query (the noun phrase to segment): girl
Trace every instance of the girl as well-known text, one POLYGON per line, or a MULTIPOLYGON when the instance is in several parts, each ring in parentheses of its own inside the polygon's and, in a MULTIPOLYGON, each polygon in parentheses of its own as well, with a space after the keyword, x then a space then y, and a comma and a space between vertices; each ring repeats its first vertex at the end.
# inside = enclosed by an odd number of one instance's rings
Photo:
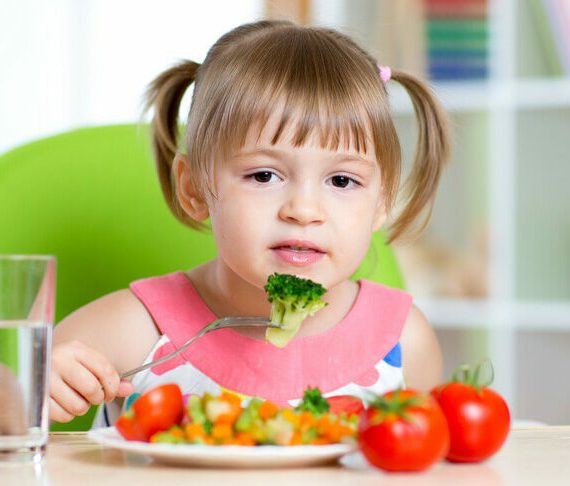
MULTIPOLYGON (((442 358, 435 334, 407 294, 371 282, 350 280, 368 250, 373 232, 381 228, 393 211, 400 182, 400 146, 390 114, 385 83, 396 81, 403 85, 413 100, 419 127, 419 140, 413 169, 405 186, 403 206, 390 225, 390 242, 404 235, 423 213, 428 215, 442 168, 449 157, 444 115, 427 88, 414 77, 383 67, 345 35, 329 29, 299 26, 284 21, 262 21, 238 27, 220 38, 201 65, 187 60, 160 74, 149 87, 148 107, 154 107, 153 144, 161 185, 167 202, 180 221, 199 230, 209 218, 217 247, 217 258, 189 271, 141 280, 83 307, 62 321, 55 330, 51 384, 50 418, 64 422, 87 412, 90 405, 125 397, 165 382, 177 382, 186 394, 216 393, 225 388, 246 397, 256 395, 284 405, 300 398, 306 386, 317 386, 327 395, 357 393, 363 388, 379 393, 404 385, 427 390, 440 380, 442 358), (294 274, 323 284, 327 306, 305 321, 295 339, 281 350, 264 341, 264 329, 250 328, 217 331, 202 338, 181 356, 134 376, 131 382, 118 378, 120 373, 169 353, 218 316, 268 316, 270 307, 262 287, 273 272, 294 274), (178 112, 182 96, 193 82, 194 92, 186 129, 184 152, 178 150, 178 112)), ((111 423, 119 411, 117 406, 111 412, 111 423)))

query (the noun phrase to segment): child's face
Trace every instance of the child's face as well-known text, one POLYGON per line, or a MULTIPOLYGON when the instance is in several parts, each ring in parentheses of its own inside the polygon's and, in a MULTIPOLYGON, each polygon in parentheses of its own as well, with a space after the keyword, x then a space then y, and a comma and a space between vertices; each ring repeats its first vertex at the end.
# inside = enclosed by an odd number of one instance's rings
POLYGON ((256 131, 251 133, 242 149, 232 159, 216 164, 214 172, 215 198, 210 198, 207 202, 220 262, 225 270, 259 288, 264 285, 268 276, 273 272, 293 274, 314 280, 329 289, 350 277, 362 261, 368 249, 372 233, 384 223, 385 207, 382 195, 380 171, 372 143, 368 143, 368 153, 359 153, 352 147, 345 149, 341 143, 337 151, 322 149, 314 138, 301 147, 295 147, 290 143, 291 133, 286 132, 281 141, 273 146, 270 142, 277 120, 271 118, 258 139, 256 131))

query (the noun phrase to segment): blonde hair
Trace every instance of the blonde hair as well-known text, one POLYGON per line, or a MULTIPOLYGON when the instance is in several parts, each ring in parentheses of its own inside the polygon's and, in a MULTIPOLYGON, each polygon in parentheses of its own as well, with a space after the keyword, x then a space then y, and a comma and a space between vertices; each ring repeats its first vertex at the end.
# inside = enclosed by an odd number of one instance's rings
MULTIPOLYGON (((371 138, 380 165, 387 211, 393 209, 400 186, 401 168, 401 150, 395 127, 390 114, 386 89, 378 73, 375 59, 348 37, 332 29, 300 26, 287 21, 261 21, 237 27, 220 38, 212 47, 202 65, 185 60, 160 74, 148 87, 146 109, 153 107, 152 140, 160 182, 166 201, 177 218, 189 227, 203 229, 204 225, 190 218, 179 204, 176 185, 172 176, 172 165, 179 148, 179 131, 178 118, 182 97, 193 82, 194 90, 186 127, 185 147, 188 160, 194 175, 195 190, 200 194, 211 191, 212 160, 222 160, 244 144, 248 132, 255 123, 262 129, 277 106, 285 106, 271 143, 277 143, 290 125, 294 130, 292 145, 301 146, 314 134, 318 135, 321 146, 335 151, 342 142, 365 152, 371 138)), ((391 79, 401 84, 411 96, 418 123, 418 139, 414 164, 404 185, 403 207, 389 228, 389 242, 399 238, 423 215, 419 231, 427 224, 442 169, 449 157, 446 119, 439 104, 425 84, 409 74, 393 70, 391 79)))

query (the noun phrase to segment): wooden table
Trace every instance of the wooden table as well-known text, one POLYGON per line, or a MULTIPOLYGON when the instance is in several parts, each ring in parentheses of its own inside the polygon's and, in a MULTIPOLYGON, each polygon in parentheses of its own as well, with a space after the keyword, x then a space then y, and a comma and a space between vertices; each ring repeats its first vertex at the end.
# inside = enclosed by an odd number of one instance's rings
POLYGON ((41 464, 0 464, 0 486, 81 486, 102 485, 171 486, 180 484, 185 486, 208 485, 268 485, 272 486, 289 485, 375 485, 500 486, 504 485, 535 486, 570 485, 570 427, 545 427, 513 430, 502 450, 489 461, 476 465, 462 465, 443 462, 422 473, 387 474, 362 464, 351 468, 340 466, 269 470, 205 469, 166 466, 157 464, 144 457, 103 447, 89 440, 84 433, 51 433, 47 455, 41 464))

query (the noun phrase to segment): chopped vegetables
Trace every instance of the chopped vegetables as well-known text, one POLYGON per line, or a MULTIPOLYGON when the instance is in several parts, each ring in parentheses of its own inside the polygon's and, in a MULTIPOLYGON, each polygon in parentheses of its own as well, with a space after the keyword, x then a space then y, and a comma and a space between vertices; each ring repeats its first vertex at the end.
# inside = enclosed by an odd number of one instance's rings
POLYGON ((274 273, 268 277, 265 287, 268 300, 272 303, 270 319, 272 323, 281 326, 277 328, 268 328, 266 332, 266 339, 277 347, 284 347, 296 334, 305 318, 312 315, 328 304, 320 298, 327 291, 323 286, 308 279, 301 278, 291 275, 274 273))
MULTIPOLYGON (((356 433, 358 425, 358 415, 341 412, 337 414, 330 413, 327 400, 322 396, 318 388, 308 388, 300 404, 295 408, 279 406, 271 402, 255 398, 250 399, 246 406, 241 406, 241 400, 237 395, 224 391, 218 396, 207 394, 201 397, 194 395, 189 397, 185 412, 179 420, 152 434, 149 438, 123 435, 130 440, 145 440, 155 443, 252 446, 259 445, 279 445, 283 446, 332 444, 341 442, 356 444, 356 433)), ((119 418, 118 424, 125 419, 119 418)))

